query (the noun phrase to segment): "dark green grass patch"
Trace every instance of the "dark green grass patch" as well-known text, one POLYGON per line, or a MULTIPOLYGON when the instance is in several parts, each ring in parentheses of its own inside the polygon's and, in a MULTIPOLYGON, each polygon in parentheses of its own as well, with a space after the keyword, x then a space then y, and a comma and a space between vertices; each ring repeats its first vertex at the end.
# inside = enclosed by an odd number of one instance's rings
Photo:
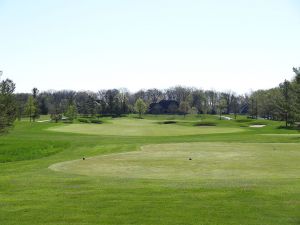
POLYGON ((238 123, 247 123, 252 121, 252 119, 242 118, 244 119, 240 119, 234 120, 238 123))
POLYGON ((104 123, 100 120, 96 119, 91 119, 90 122, 93 123, 97 124, 101 124, 104 123))
POLYGON ((197 126, 216 126, 217 125, 216 122, 210 121, 205 121, 201 122, 198 122, 193 125, 197 126))
POLYGON ((176 124, 177 122, 178 121, 170 120, 165 120, 167 121, 157 122, 160 124, 176 124))
POLYGON ((90 122, 89 119, 83 118, 79 118, 78 121, 82 123, 89 123, 90 122))
POLYGON ((48 156, 59 152, 64 150, 68 145, 68 143, 55 141, 50 141, 44 142, 46 141, 33 140, 29 141, 25 140, 15 140, 15 142, 11 142, 3 141, 0 145, 0 163, 6 162, 10 162, 24 160, 29 160, 36 159, 48 156))

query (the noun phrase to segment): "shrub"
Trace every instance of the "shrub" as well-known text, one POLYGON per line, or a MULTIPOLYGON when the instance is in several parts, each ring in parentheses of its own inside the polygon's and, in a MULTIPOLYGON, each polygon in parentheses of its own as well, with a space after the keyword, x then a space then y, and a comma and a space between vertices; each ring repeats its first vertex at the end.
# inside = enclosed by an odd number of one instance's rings
POLYGON ((170 120, 166 121, 163 121, 162 124, 176 124, 178 122, 175 121, 170 120))
POLYGON ((89 120, 84 118, 79 118, 78 121, 82 123, 89 123, 89 120))
POLYGON ((239 123, 244 123, 254 121, 251 119, 237 119, 239 120, 234 120, 239 123))
POLYGON ((206 122, 199 122, 194 125, 196 126, 216 126, 216 123, 214 122, 208 121, 204 121, 206 122))
POLYGON ((102 124, 102 121, 97 119, 91 119, 90 122, 93 123, 98 124, 102 124))

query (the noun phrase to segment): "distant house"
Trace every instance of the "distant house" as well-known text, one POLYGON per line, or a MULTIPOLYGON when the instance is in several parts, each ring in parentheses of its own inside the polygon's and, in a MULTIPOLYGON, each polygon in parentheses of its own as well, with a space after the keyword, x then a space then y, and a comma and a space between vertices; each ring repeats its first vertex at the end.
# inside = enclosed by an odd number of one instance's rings
POLYGON ((161 100, 160 102, 156 103, 154 103, 150 104, 148 113, 153 114, 171 114, 178 113, 179 103, 177 101, 173 100, 161 100))

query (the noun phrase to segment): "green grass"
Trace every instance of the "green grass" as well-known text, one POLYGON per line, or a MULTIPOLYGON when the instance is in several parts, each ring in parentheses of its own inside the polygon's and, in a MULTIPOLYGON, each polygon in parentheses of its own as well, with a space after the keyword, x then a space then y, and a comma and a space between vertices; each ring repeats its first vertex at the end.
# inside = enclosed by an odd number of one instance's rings
POLYGON ((59 132, 66 132, 86 134, 97 135, 106 135, 129 136, 176 136, 187 135, 206 134, 225 133, 238 132, 243 130, 241 128, 223 127, 203 127, 183 126, 176 124, 161 124, 154 120, 132 119, 128 119, 123 118, 119 119, 114 119, 109 123, 105 123, 101 125, 87 124, 74 124, 66 125, 59 127, 51 128, 48 130, 59 132))
POLYGON ((239 117, 240 122, 220 120, 215 116, 198 117, 190 115, 185 118, 181 116, 145 116, 144 120, 134 119, 132 115, 126 118, 118 119, 103 118, 103 124, 72 124, 70 132, 61 132, 65 124, 17 122, 15 127, 8 135, 0 136, 0 224, 9 225, 63 225, 68 224, 83 225, 92 224, 115 225, 129 224, 148 225, 219 225, 228 224, 232 225, 245 224, 253 225, 260 224, 281 225, 300 224, 300 182, 299 153, 300 137, 298 131, 278 128, 284 123, 271 121, 263 121, 267 127, 249 129, 249 125, 260 121, 247 120, 243 117, 239 117), (210 132, 192 133, 197 128, 204 129, 220 129, 225 132, 236 128, 238 132, 220 133, 210 132), (200 122, 213 122, 217 126, 209 127, 196 127, 195 123, 200 122), (127 137, 124 123, 131 125, 137 136, 129 133, 127 137), (103 126, 111 127, 109 135, 98 133, 103 126), (95 126, 98 130, 92 134, 87 133, 86 125, 95 126), (182 130, 168 135, 162 136, 171 129, 182 130), (158 124, 169 120, 176 120, 176 124, 158 124), (153 128, 158 134, 149 132, 149 126, 153 128), (83 156, 88 158, 83 161, 83 156))
POLYGON ((91 176, 100 176, 126 178, 142 178, 172 180, 184 181, 193 180, 198 180, 202 181, 206 180, 215 179, 227 181, 230 180, 238 181, 246 177, 249 180, 257 180, 262 179, 266 180, 292 178, 300 178, 300 165, 299 161, 300 157, 300 144, 288 143, 290 144, 280 144, 276 143, 268 144, 251 144, 227 143, 194 143, 163 144, 142 146, 142 150, 131 152, 111 154, 76 160, 59 163, 49 166, 52 170, 91 176))

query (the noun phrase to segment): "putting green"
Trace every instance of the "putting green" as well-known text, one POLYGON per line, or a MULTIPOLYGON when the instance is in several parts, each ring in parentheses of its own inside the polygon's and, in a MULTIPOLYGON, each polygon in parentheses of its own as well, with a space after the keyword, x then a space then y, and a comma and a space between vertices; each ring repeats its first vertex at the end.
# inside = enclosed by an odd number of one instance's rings
POLYGON ((86 134, 99 135, 106 135, 129 136, 171 136, 192 135, 201 134, 222 133, 226 133, 239 132, 244 130, 240 128, 215 127, 207 126, 209 127, 186 126, 174 124, 158 124, 157 121, 150 120, 132 119, 114 119, 111 123, 97 124, 74 124, 66 125, 58 127, 50 128, 50 130, 58 132, 66 132, 86 134))
POLYGON ((103 176, 127 178, 142 178, 159 179, 182 180, 209 179, 267 179, 290 178, 300 178, 300 166, 299 162, 300 158, 300 144, 265 144, 233 143, 182 143, 178 144, 171 144, 149 145, 142 147, 141 151, 113 154, 94 157, 90 158, 64 162, 51 165, 50 169, 63 172, 91 176, 103 176))

